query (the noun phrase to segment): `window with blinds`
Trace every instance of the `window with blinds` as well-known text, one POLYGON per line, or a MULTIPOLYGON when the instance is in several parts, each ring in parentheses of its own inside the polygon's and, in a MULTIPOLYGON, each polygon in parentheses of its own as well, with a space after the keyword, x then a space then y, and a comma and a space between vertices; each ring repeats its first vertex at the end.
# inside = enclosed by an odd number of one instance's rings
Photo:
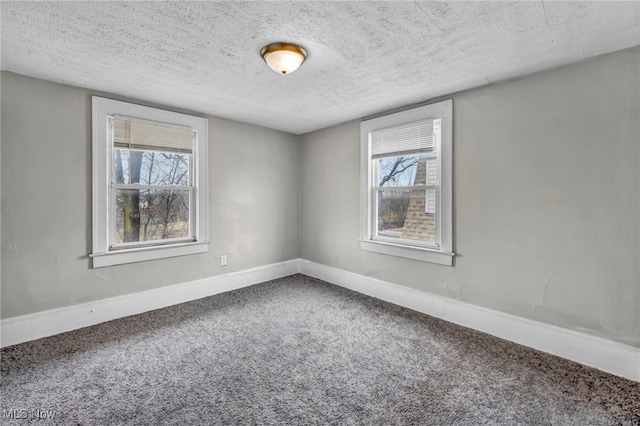
POLYGON ((450 100, 364 121, 361 125, 362 161, 362 228, 361 249, 447 264, 451 264, 451 151, 452 104, 450 100))
POLYGON ((428 119, 374 131, 370 135, 370 147, 373 177, 373 181, 378 183, 372 187, 372 198, 375 202, 373 213, 373 221, 377 226, 375 237, 396 240, 410 240, 414 243, 437 246, 436 223, 436 211, 438 192, 438 143, 440 119, 428 119))
POLYGON ((110 118, 113 131, 113 153, 112 183, 114 207, 111 249, 115 249, 150 243, 173 243, 177 241, 193 241, 191 213, 193 193, 192 176, 192 161, 194 134, 192 129, 118 116, 110 118))
POLYGON ((204 118, 93 96, 93 251, 91 255, 94 267, 98 267, 207 252, 207 143, 208 121, 204 118))

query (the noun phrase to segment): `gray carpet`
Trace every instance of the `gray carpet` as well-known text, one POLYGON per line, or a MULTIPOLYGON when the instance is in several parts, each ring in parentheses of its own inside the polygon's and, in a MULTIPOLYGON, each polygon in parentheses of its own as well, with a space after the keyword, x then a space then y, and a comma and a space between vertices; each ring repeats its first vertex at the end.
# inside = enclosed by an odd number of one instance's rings
POLYGON ((640 425, 640 384, 632 382, 399 307, 300 275, 296 275, 259 285, 3 349, 1 353, 2 424, 25 424, 25 420, 55 412, 53 419, 41 420, 37 424, 104 425, 237 425, 260 424, 304 425, 311 424, 356 425, 640 425))

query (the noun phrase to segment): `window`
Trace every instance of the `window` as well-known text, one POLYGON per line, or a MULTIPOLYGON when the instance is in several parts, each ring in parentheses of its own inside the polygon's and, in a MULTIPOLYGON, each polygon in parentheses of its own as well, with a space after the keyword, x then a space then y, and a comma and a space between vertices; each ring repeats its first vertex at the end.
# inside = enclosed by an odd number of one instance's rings
POLYGON ((93 268, 140 261, 207 252, 207 119, 93 96, 93 252, 93 268))
POLYGON ((361 208, 362 212, 361 249, 386 254, 447 265, 451 265, 453 256, 452 247, 452 100, 441 102, 361 122, 362 184, 361 208))

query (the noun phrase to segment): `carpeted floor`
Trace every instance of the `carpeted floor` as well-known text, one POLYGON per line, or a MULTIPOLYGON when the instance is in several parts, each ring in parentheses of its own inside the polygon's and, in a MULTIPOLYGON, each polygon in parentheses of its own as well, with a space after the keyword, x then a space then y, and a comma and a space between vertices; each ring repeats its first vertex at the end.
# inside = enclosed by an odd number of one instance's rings
POLYGON ((632 382, 399 307, 301 275, 296 275, 259 285, 3 349, 0 353, 2 370, 1 395, 2 424, 19 424, 45 416, 38 424, 101 425, 247 425, 252 424, 415 425, 640 425, 640 383, 632 382))

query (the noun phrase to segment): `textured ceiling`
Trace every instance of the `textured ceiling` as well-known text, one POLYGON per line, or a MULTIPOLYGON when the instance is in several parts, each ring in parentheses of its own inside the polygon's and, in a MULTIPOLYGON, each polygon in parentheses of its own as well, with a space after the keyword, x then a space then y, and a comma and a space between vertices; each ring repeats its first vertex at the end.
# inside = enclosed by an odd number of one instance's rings
POLYGON ((4 70, 265 126, 299 134, 446 94, 515 77, 640 44, 640 2, 424 2, 420 1, 368 2, 3 2, 1 6, 1 65, 4 70), (310 52, 307 62, 295 73, 282 77, 269 69, 259 56, 260 47, 274 41, 289 41, 301 44, 310 52))

